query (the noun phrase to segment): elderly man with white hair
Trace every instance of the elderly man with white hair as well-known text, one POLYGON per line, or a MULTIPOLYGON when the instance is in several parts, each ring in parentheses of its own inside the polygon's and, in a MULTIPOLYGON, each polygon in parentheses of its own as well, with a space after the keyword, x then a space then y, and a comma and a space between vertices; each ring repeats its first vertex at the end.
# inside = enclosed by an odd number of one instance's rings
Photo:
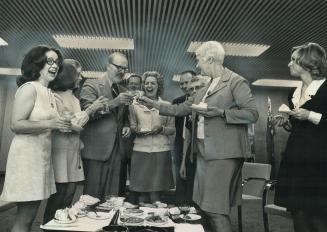
POLYGON ((229 215, 232 206, 241 203, 241 171, 244 159, 250 157, 250 147, 247 132, 247 125, 256 122, 259 115, 247 80, 224 67, 223 64, 225 53, 221 43, 214 41, 210 41, 202 44, 196 51, 197 67, 201 69, 201 75, 212 77, 210 83, 204 88, 197 92, 194 98, 179 105, 171 105, 160 103, 143 98, 143 100, 160 109, 160 114, 180 116, 191 114, 194 121, 198 119, 193 129, 193 149, 198 149, 197 166, 194 187, 193 200, 206 214, 209 218, 213 231, 226 232, 232 232, 231 224, 229 215))

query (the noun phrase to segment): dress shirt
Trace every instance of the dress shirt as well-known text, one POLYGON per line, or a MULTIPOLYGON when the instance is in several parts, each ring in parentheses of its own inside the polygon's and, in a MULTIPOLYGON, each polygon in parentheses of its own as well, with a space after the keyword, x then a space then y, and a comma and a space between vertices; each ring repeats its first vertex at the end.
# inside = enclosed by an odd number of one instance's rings
MULTIPOLYGON (((197 126, 197 138, 200 139, 204 139, 204 117, 200 115, 199 114, 199 118, 197 126)), ((220 77, 218 77, 213 79, 203 98, 201 102, 205 102, 205 100, 210 93, 217 85, 220 79, 220 77)))
MULTIPOLYGON (((302 95, 302 90, 303 82, 300 83, 300 84, 295 91, 293 95, 292 100, 294 107, 295 108, 299 108, 314 96, 322 84, 323 84, 326 79, 323 79, 319 80, 314 80, 310 83, 302 95)), ((317 125, 318 125, 321 119, 322 115, 322 114, 312 111, 310 111, 309 114, 308 120, 313 123, 317 125)))

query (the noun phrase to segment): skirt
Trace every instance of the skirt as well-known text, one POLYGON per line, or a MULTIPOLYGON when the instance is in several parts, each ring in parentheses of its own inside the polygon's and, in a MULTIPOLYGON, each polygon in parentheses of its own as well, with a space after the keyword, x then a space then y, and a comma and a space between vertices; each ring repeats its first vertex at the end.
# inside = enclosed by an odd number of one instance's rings
POLYGON ((158 152, 149 153, 143 152, 133 151, 131 159, 130 190, 137 192, 146 192, 163 191, 168 190, 174 188, 174 183, 172 171, 172 164, 171 155, 170 151, 158 152))
POLYGON ((242 167, 244 159, 240 158, 236 158, 216 160, 205 160, 203 156, 204 148, 203 140, 198 140, 198 144, 199 152, 197 156, 197 163, 194 186, 193 193, 193 200, 203 211, 220 214, 229 215, 232 206, 241 204, 242 197, 241 174, 242 167))

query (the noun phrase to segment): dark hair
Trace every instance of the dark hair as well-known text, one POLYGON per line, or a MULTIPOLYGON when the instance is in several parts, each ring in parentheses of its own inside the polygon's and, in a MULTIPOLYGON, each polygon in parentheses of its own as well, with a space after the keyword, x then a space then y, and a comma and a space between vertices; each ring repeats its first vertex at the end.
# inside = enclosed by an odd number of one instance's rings
POLYGON ((163 92, 164 82, 164 80, 160 73, 155 71, 148 71, 144 73, 142 77, 143 79, 143 84, 145 84, 146 79, 150 76, 155 77, 157 81, 158 85, 158 87, 157 96, 161 96, 163 92))
POLYGON ((76 77, 78 73, 77 74, 77 69, 81 66, 79 62, 75 60, 71 59, 65 59, 63 62, 63 67, 62 72, 57 75, 56 79, 49 84, 49 88, 50 88, 56 91, 65 91, 69 89, 73 90, 75 87, 76 77))
POLYGON ((196 75, 195 71, 191 70, 186 70, 182 72, 181 71, 180 75, 185 75, 183 74, 189 73, 193 76, 197 76, 196 75))
POLYGON ((126 82, 127 82, 128 85, 130 78, 135 77, 139 78, 141 85, 142 83, 142 77, 140 75, 133 73, 129 75, 126 82))
POLYGON ((292 53, 296 51, 296 53, 297 51, 299 56, 298 58, 295 62, 302 67, 302 68, 311 73, 313 79, 321 79, 325 77, 327 73, 327 58, 326 51, 319 44, 315 43, 308 43, 303 45, 292 48, 292 53))
POLYGON ((16 82, 18 86, 20 86, 25 83, 29 81, 33 81, 38 80, 40 76, 40 72, 43 68, 45 65, 47 60, 46 53, 49 51, 54 51, 58 56, 59 63, 59 67, 58 74, 62 69, 62 65, 63 57, 59 50, 56 49, 52 47, 50 47, 46 45, 40 45, 33 47, 25 56, 22 63, 21 70, 22 75, 17 77, 16 82))

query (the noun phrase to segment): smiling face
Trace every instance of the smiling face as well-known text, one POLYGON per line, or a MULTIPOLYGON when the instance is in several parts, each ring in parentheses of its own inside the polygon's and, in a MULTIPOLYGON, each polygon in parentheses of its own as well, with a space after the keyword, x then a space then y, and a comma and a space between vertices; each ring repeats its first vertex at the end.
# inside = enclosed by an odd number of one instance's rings
POLYGON ((107 66, 107 72, 108 72, 111 79, 114 83, 121 83, 123 79, 123 77, 128 70, 128 63, 127 59, 124 55, 116 54, 115 53, 110 61, 107 66))
POLYGON ((188 86, 192 78, 193 77, 191 73, 185 73, 181 75, 179 83, 181 90, 185 93, 187 93, 188 86))
POLYGON ((43 82, 48 83, 54 80, 59 70, 59 61, 57 53, 52 50, 51 50, 47 52, 46 53, 46 62, 44 66, 41 70, 40 72, 40 76, 39 80, 43 82))
POLYGON ((300 56, 297 50, 296 50, 292 53, 291 60, 288 65, 288 66, 290 70, 290 74, 295 77, 299 77, 305 72, 307 71, 303 69, 297 62, 297 60, 298 60, 300 56))
POLYGON ((190 96, 194 96, 198 90, 202 88, 203 86, 204 88, 204 84, 201 80, 197 80, 197 81, 190 82, 188 89, 188 91, 190 95, 190 96))
POLYGON ((155 98, 157 97, 158 89, 158 83, 156 78, 152 76, 148 76, 145 80, 144 85, 145 95, 150 98, 155 98))
POLYGON ((131 91, 141 90, 141 80, 140 78, 135 76, 131 76, 128 80, 127 88, 131 91))

